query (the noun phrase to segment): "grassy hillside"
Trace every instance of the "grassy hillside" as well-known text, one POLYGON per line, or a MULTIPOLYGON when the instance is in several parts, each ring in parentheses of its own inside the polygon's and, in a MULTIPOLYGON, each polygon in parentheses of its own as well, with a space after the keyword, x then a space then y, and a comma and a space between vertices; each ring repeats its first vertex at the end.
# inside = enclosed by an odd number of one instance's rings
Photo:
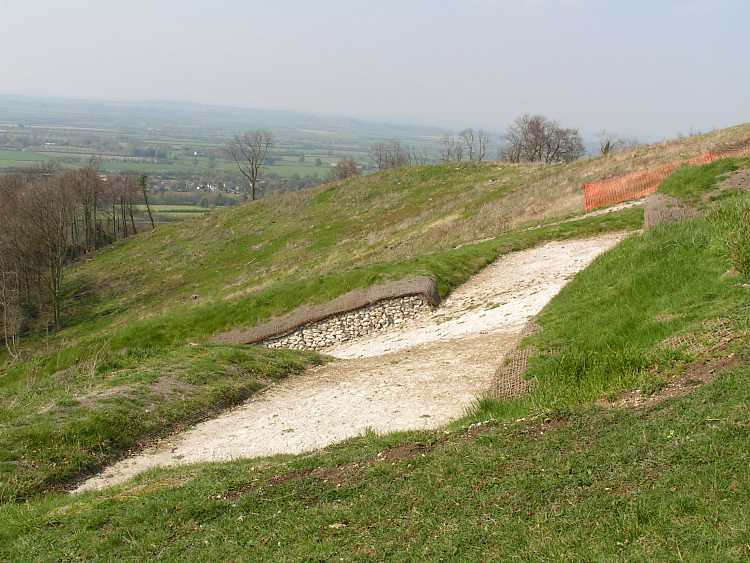
POLYGON ((34 359, 7 367, 0 382, 0 398, 7 407, 0 415, 0 499, 8 500, 58 487, 117 458, 150 439, 165 434, 222 407, 237 403, 272 381, 320 360, 317 355, 286 351, 267 351, 259 347, 231 347, 199 343, 208 335, 225 328, 286 311, 308 299, 328 300, 352 287, 387 277, 425 271, 439 277, 444 291, 454 287, 501 254, 525 248, 545 241, 637 228, 643 220, 639 209, 504 235, 488 241, 407 261, 308 280, 281 284, 243 302, 220 302, 215 305, 110 327, 100 320, 92 320, 89 330, 99 331, 54 353, 41 353, 34 359))
MULTIPOLYGON (((273 197, 245 206, 216 212, 179 225, 168 225, 110 249, 72 270, 67 288, 70 296, 68 330, 63 333, 66 343, 91 332, 90 319, 98 319, 97 330, 139 320, 199 310, 208 315, 220 303, 242 304, 283 283, 314 280, 388 264, 397 264, 473 241, 494 237, 522 226, 582 212, 581 183, 749 140, 750 126, 744 126, 682 141, 637 149, 610 157, 552 166, 469 164, 420 167, 388 172, 294 194, 273 197)), ((304 299, 315 299, 310 293, 304 299)))
POLYGON ((70 268, 65 282, 64 328, 53 335, 34 334, 24 341, 25 358, 11 365, 0 351, 0 400, 6 407, 0 415, 0 500, 11 500, 57 487, 120 456, 149 439, 245 397, 274 378, 319 360, 315 355, 245 349, 240 351, 205 344, 214 333, 231 328, 251 325, 306 303, 324 302, 356 287, 415 274, 434 275, 444 295, 501 254, 551 240, 640 227, 642 215, 638 210, 562 223, 556 221, 582 213, 581 183, 749 139, 749 125, 671 144, 641 148, 613 157, 552 166, 480 164, 453 164, 397 170, 217 211, 123 241, 70 268), (195 378, 196 366, 212 365, 210 379, 195 378), (123 420, 140 420, 125 432, 118 430, 123 420))
MULTIPOLYGON (((740 190, 707 205, 705 217, 636 235, 596 261, 557 296, 538 319, 542 329, 525 343, 535 347, 529 374, 537 381, 527 396, 510 402, 487 397, 464 419, 444 430, 383 436, 367 435, 313 454, 155 470, 115 489, 72 497, 57 495, 0 508, 0 557, 28 559, 119 558, 177 560, 189 553, 194 560, 240 559, 283 560, 344 558, 409 560, 417 558, 583 560, 745 560, 750 557, 750 474, 747 470, 750 392, 750 324, 747 320, 749 267, 739 259, 750 246, 750 236, 742 227, 750 209, 750 196, 740 190)), ((698 182, 713 169, 693 166, 679 172, 684 182, 698 182)), ((719 173, 703 185, 703 194, 712 191, 723 178, 719 173)), ((750 169, 748 160, 733 162, 731 168, 750 169)))
POLYGON ((101 252, 96 258, 73 268, 68 279, 69 307, 67 341, 76 338, 75 324, 89 332, 86 319, 107 317, 107 326, 211 306, 223 302, 240 302, 282 282, 314 279, 384 264, 394 264, 482 239, 492 238, 522 226, 582 212, 582 183, 627 171, 750 140, 750 126, 744 126, 682 141, 637 149, 610 157, 552 166, 479 164, 453 164, 396 170, 294 194, 273 197, 245 206, 221 211, 177 225, 168 225, 101 252))

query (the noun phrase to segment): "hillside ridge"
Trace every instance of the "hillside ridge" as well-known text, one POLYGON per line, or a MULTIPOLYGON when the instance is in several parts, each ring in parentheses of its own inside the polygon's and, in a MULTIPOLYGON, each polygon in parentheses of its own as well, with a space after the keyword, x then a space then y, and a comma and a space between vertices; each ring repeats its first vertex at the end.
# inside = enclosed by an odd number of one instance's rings
POLYGON ((312 354, 210 344, 213 336, 239 327, 251 328, 302 306, 321 305, 353 290, 415 276, 433 278, 442 299, 476 273, 505 254, 552 242, 640 228, 643 212, 637 208, 583 218, 582 182, 635 168, 750 137, 750 125, 740 127, 597 159, 550 166, 488 163, 456 163, 400 169, 262 200, 168 226, 121 241, 70 267, 64 280, 63 329, 55 333, 36 332, 23 339, 21 360, 12 364, 1 354, 0 399, 9 406, 1 415, 0 497, 22 498, 67 484, 202 416, 244 401, 269 383, 321 360, 312 354))

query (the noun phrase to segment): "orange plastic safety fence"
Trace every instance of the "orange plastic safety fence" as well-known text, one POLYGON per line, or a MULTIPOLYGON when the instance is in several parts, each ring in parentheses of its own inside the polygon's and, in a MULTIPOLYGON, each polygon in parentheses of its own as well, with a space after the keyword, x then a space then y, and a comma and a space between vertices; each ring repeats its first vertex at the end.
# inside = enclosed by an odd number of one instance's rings
MULTIPOLYGON (((586 184, 583 186, 585 207, 587 211, 631 200, 639 199, 657 191, 662 182, 678 168, 684 162, 674 162, 652 170, 634 172, 621 176, 601 181, 586 184)), ((708 152, 684 161, 685 163, 696 165, 710 163, 722 158, 750 156, 750 146, 720 153, 708 152)))
POLYGON ((626 175, 607 180, 584 185, 585 209, 590 210, 633 199, 638 199, 656 191, 665 178, 669 176, 678 166, 670 164, 655 170, 634 172, 626 175))

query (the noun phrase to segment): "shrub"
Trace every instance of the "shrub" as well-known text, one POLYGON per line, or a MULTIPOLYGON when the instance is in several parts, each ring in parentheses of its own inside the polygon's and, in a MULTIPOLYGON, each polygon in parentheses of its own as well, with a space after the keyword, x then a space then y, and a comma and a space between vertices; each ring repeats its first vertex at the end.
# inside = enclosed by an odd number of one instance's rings
POLYGON ((750 198, 744 197, 740 198, 733 198, 713 210, 711 218, 715 225, 721 230, 727 246, 729 256, 736 270, 743 275, 750 275, 750 198))

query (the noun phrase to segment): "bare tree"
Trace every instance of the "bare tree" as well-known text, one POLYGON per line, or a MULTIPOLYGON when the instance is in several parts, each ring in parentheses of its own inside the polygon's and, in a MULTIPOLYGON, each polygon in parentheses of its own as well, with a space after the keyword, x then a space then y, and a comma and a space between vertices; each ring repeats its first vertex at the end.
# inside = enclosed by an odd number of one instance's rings
POLYGON ((226 144, 225 150, 235 162, 240 172, 248 182, 250 190, 250 199, 255 201, 257 192, 257 185, 261 175, 262 168, 274 142, 273 136, 270 132, 262 130, 251 132, 236 136, 226 144))
POLYGON ((387 143, 380 143, 374 144, 371 148, 371 154, 378 170, 382 170, 398 168, 411 165, 412 159, 412 154, 410 150, 399 142, 394 140, 387 143))
POLYGON ((377 143, 371 146, 371 155, 377 169, 380 170, 385 170, 386 152, 386 143, 377 143))
POLYGON ((140 190, 139 183, 134 175, 130 174, 120 174, 109 177, 107 184, 109 188, 108 193, 112 206, 113 232, 116 238, 119 233, 124 238, 137 233, 134 215, 134 207, 137 203, 140 196, 140 190))
POLYGON ((549 120, 543 116, 534 116, 524 115, 516 120, 507 131, 505 138, 506 143, 501 154, 503 159, 512 162, 570 162, 581 158, 585 153, 583 142, 577 130, 573 129, 562 128, 556 121, 549 120))
POLYGON ((44 166, 19 173, 0 175, 0 337, 7 347, 16 348, 19 329, 43 312, 49 312, 49 325, 59 326, 61 320, 63 276, 68 263, 108 242, 137 233, 135 205, 141 201, 143 187, 135 175, 114 175, 104 180, 95 162, 80 170, 64 171, 56 167, 44 166))
POLYGON ((359 168, 356 162, 352 159, 345 159, 338 162, 332 170, 331 175, 333 180, 343 180, 360 174, 359 168))
POLYGON ((572 162, 582 157, 585 153, 585 148, 582 139, 577 130, 560 128, 554 121, 553 124, 546 132, 545 141, 543 145, 542 159, 545 163, 562 162, 572 162))
POLYGON ((462 162, 464 158, 464 145, 460 142, 455 142, 454 145, 454 157, 455 161, 460 162, 462 162))
POLYGON ((79 253, 85 253, 96 249, 98 242, 97 229, 99 200, 102 190, 102 180, 99 173, 99 161, 93 157, 86 167, 76 171, 66 172, 61 179, 64 188, 68 193, 68 197, 74 200, 77 208, 73 216, 73 223, 71 227, 72 244, 78 249, 79 253))
POLYGON ((441 145, 440 156, 441 161, 446 162, 450 162, 455 160, 456 146, 456 141, 454 136, 450 135, 446 135, 440 141, 441 145))
POLYGON ((20 233, 18 220, 18 202, 16 198, 17 193, 10 191, 9 187, 0 184, 0 323, 2 323, 2 337, 10 357, 14 360, 18 358, 18 337, 20 325, 22 320, 21 301, 21 286, 19 269, 23 265, 20 259, 20 250, 18 237, 20 233))
POLYGON ((430 157, 429 153, 425 150, 420 150, 412 149, 410 159, 413 164, 418 165, 427 165, 430 161, 430 157))
POLYGON ((508 162, 517 163, 521 162, 524 151, 525 139, 526 131, 517 121, 514 125, 509 128, 505 135, 505 145, 498 149, 498 160, 503 160, 508 162))
POLYGON ((620 136, 621 135, 603 130, 597 133, 597 137, 599 141, 600 153, 603 156, 607 156, 636 146, 640 143, 636 140, 620 136))
POLYGON ((460 138, 463 142, 464 147, 467 152, 468 156, 468 160, 472 161, 474 160, 475 142, 475 131, 471 128, 467 128, 469 129, 465 129, 458 134, 460 138))
POLYGON ((65 262, 70 243, 68 227, 73 210, 72 205, 54 178, 40 178, 29 187, 25 195, 28 203, 23 209, 23 222, 28 234, 26 241, 30 260, 37 265, 37 272, 49 302, 54 326, 59 327, 61 316, 61 293, 65 262))
POLYGON ((14 360, 18 359, 19 353, 19 334, 20 324, 22 319, 19 276, 17 271, 2 270, 3 265, 0 259, 0 320, 2 323, 4 344, 10 356, 14 360))
POLYGON ((487 153, 488 147, 490 140, 490 135, 485 131, 480 129, 477 133, 477 160, 482 162, 485 158, 487 153))
POLYGON ((149 203, 147 186, 148 182, 148 177, 145 175, 141 175, 139 179, 142 195, 147 211, 150 222, 153 230, 155 229, 155 224, 151 210, 150 203, 149 203))
POLYGON ((408 147, 403 146, 399 141, 392 141, 389 146, 389 149, 387 153, 387 162, 390 168, 398 168, 412 165, 411 164, 411 152, 408 147))
POLYGON ((463 130, 457 135, 446 135, 441 140, 440 158, 442 162, 461 161, 466 157, 471 161, 483 161, 486 157, 490 140, 490 136, 485 130, 476 130, 469 128, 463 130))

